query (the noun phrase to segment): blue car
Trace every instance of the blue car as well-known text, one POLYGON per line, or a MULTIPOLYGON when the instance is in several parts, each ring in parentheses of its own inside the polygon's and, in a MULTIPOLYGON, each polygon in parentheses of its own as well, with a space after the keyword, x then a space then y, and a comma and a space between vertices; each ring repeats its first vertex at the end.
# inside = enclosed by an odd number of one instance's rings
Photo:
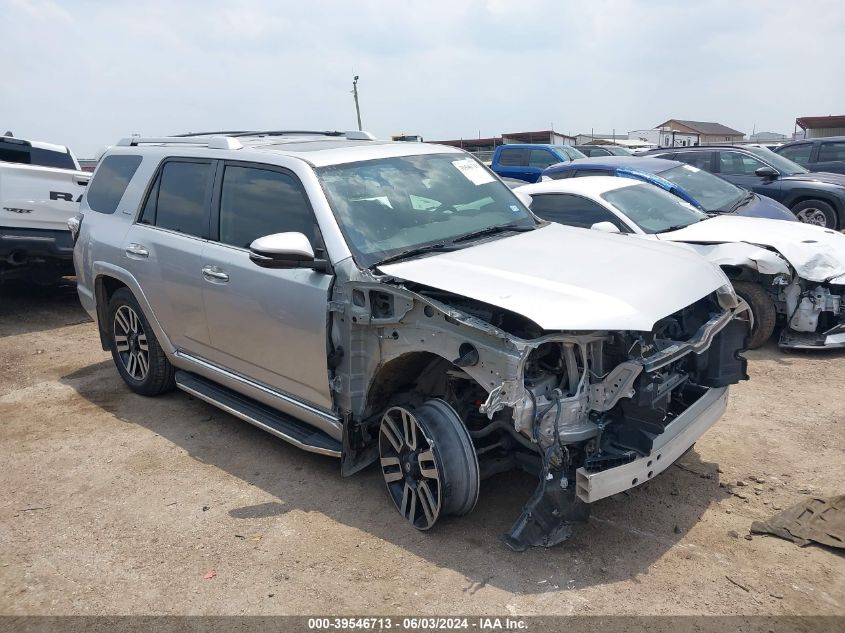
POLYGON ((767 197, 742 189, 731 183, 707 172, 678 161, 645 157, 604 156, 606 157, 580 159, 548 167, 542 174, 543 179, 556 179, 598 175, 627 177, 646 181, 669 191, 701 210, 710 213, 729 213, 745 216, 794 221, 798 220, 786 207, 767 197))
POLYGON ((570 146, 564 145, 540 144, 505 144, 497 147, 492 158, 491 169, 502 178, 508 178, 533 183, 539 180, 544 169, 552 165, 558 164, 586 157, 582 153, 570 146))

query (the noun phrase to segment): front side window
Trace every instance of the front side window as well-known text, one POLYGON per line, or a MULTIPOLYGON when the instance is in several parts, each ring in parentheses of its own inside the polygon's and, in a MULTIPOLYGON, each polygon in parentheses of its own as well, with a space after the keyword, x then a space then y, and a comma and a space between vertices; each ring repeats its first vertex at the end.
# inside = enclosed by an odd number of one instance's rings
POLYGON ((96 212, 108 214, 113 214, 116 210, 120 201, 124 194, 129 183, 141 163, 141 156, 133 155, 112 155, 105 158, 99 168, 87 191, 86 196, 89 207, 96 212))
POLYGON ((317 168, 317 173, 342 232, 359 265, 369 267, 384 259, 421 246, 447 242, 478 231, 507 225, 530 229, 536 224, 530 213, 509 189, 474 158, 459 153, 446 153, 387 158, 317 168))
POLYGON ((602 222, 610 222, 622 231, 630 232, 628 228, 611 212, 595 202, 577 195, 567 194, 541 194, 532 196, 531 210, 541 218, 549 221, 580 228, 591 228, 594 224, 602 222))
POLYGON ((714 212, 726 210, 744 198, 745 192, 731 183, 714 175, 687 164, 674 167, 657 175, 669 181, 683 189, 706 210, 714 212))
POLYGON ((802 166, 806 167, 810 160, 812 145, 809 143, 803 143, 798 145, 787 147, 776 153, 777 154, 802 166))
POLYGON ((828 142, 820 144, 818 155, 818 162, 841 161, 845 161, 845 142, 828 142))
POLYGON ((600 194, 602 198, 613 206, 645 232, 650 234, 679 229, 709 217, 673 194, 650 184, 637 184, 622 187, 600 194))
POLYGON ((731 175, 754 176, 757 169, 768 166, 765 163, 750 156, 736 152, 724 151, 719 153, 719 170, 721 174, 731 175))
POLYGON ((154 185, 149 192, 140 222, 198 237, 208 237, 208 213, 213 172, 212 162, 167 161, 162 167, 154 185))
POLYGON ((315 221, 305 194, 298 182, 289 174, 267 169, 227 165, 224 171, 220 200, 219 241, 232 246, 247 248, 257 238, 275 233, 290 232, 304 233, 312 242, 315 236, 315 221))
POLYGON ((529 166, 533 167, 544 168, 556 163, 561 162, 559 158, 547 150, 530 150, 529 162, 529 166))

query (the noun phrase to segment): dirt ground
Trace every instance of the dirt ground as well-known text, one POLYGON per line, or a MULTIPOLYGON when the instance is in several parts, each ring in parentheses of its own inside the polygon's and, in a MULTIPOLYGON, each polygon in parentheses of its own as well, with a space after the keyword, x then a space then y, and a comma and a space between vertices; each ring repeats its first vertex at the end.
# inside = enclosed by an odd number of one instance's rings
POLYGON ((782 354, 774 344, 748 355, 751 381, 734 387, 727 415, 679 463, 645 486, 596 504, 590 521, 569 542, 552 549, 512 553, 499 540, 536 484, 529 476, 506 474, 484 482, 479 504, 468 517, 446 521, 431 533, 418 533, 406 525, 390 503, 376 468, 343 480, 337 461, 299 450, 179 391, 153 400, 134 395, 122 383, 71 287, 36 291, 0 286, 0 482, 0 613, 5 614, 585 614, 845 614, 845 558, 829 549, 799 546, 773 537, 747 537, 750 524, 811 494, 842 494, 845 477, 845 353, 782 354))

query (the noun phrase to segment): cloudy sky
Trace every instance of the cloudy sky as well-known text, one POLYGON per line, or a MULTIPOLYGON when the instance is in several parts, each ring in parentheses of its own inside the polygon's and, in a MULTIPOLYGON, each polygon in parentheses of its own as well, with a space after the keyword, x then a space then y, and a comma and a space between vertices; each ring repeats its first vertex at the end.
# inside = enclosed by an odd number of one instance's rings
POLYGON ((839 0, 710 0, 706 2, 655 0, 432 0, 416 1, 378 0, 285 2, 245 0, 235 2, 159 0, 0 0, 0 69, 0 127, 21 137, 67 144, 82 158, 132 132, 153 135, 220 129, 353 129, 356 125, 351 86, 353 73, 358 74, 364 128, 382 137, 401 132, 422 134, 427 140, 498 135, 504 132, 554 128, 565 133, 649 128, 669 118, 717 121, 740 130, 792 133, 795 116, 845 114, 845 4, 839 0))

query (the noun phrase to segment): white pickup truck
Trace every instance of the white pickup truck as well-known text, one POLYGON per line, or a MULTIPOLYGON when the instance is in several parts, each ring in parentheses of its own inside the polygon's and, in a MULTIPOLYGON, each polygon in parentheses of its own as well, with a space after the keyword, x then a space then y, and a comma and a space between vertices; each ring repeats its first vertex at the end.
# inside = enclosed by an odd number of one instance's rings
POLYGON ((57 145, 20 139, 9 136, 0 136, 0 281, 16 278, 42 284, 52 283, 62 276, 74 274, 72 259, 73 242, 66 222, 78 212, 80 200, 91 175, 80 170, 78 161, 67 147, 57 145))

